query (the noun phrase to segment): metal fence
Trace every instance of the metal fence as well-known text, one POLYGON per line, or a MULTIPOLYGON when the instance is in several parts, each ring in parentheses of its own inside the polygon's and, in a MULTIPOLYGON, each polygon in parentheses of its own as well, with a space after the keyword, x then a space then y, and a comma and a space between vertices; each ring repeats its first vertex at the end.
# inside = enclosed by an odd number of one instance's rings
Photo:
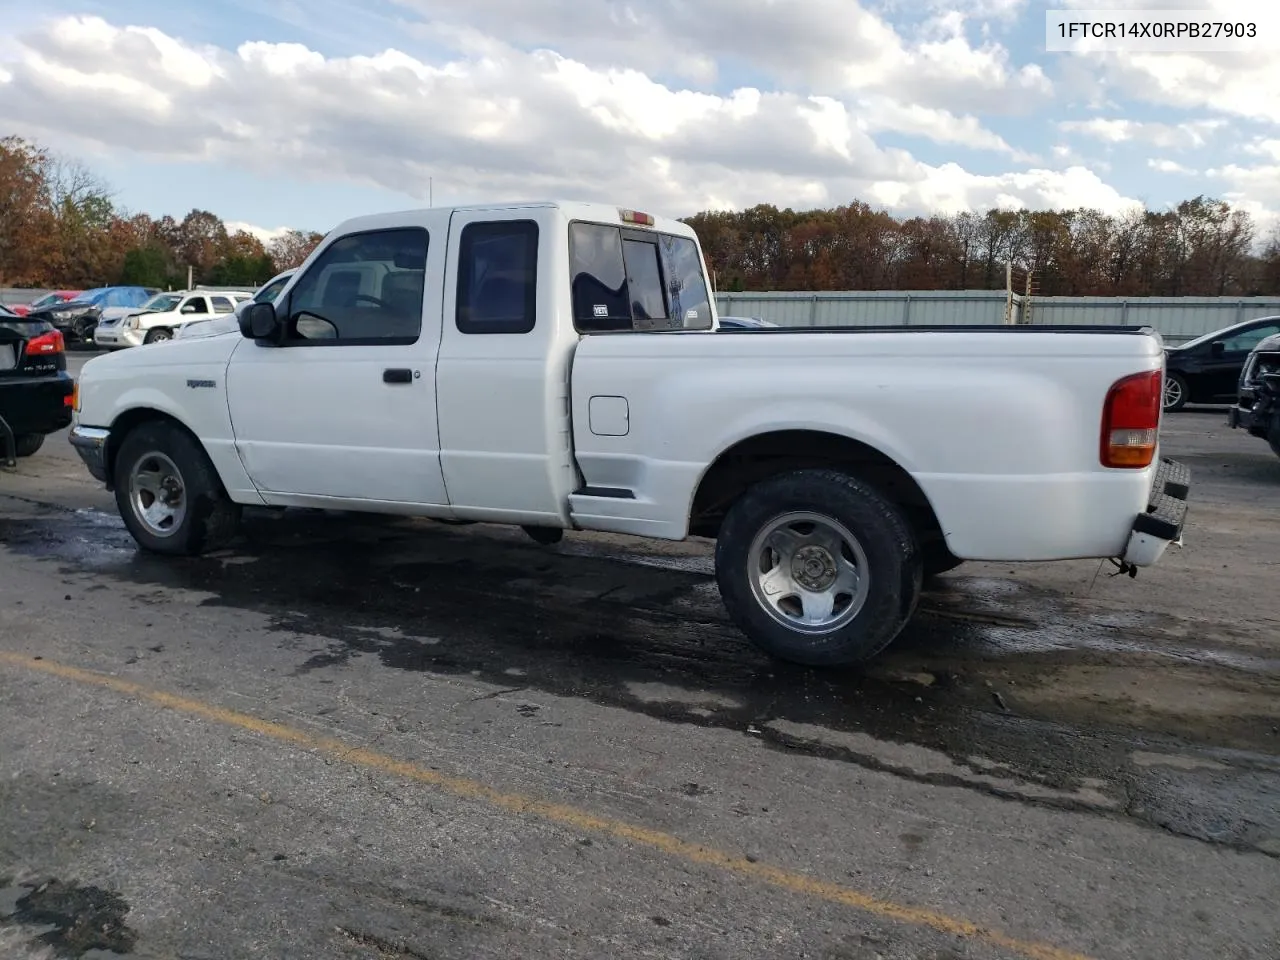
MULTIPOLYGON (((970 290, 962 291, 849 291, 745 293, 723 292, 716 294, 718 312, 723 315, 754 316, 787 326, 845 327, 891 325, 895 326, 1004 324, 1008 297, 1004 291, 970 290)), ((1170 343, 1180 343, 1240 321, 1263 316, 1280 315, 1280 297, 1060 297, 1026 298, 1014 295, 1013 322, 1071 325, 1151 325, 1170 343)), ((50 291, 0 287, 0 302, 7 305, 28 303, 50 291)))
MULTIPOLYGON (((888 325, 904 326, 998 324, 1006 322, 1007 294, 997 291, 865 291, 741 293, 723 292, 716 294, 718 312, 723 315, 754 316, 786 326, 845 327, 888 325)), ((1280 315, 1280 297, 1219 298, 1207 297, 1049 297, 1028 299, 1015 294, 1011 319, 1016 323, 1075 325, 1151 325, 1170 343, 1180 343, 1240 321, 1263 316, 1280 315)))

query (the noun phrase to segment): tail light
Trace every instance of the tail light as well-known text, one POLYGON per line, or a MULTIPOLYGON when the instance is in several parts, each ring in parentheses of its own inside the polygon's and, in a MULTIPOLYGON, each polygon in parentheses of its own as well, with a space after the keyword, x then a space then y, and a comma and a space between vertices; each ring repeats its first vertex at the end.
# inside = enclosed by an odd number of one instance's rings
POLYGON ((64 338, 60 331, 55 330, 30 339, 27 343, 26 355, 43 355, 61 353, 65 350, 64 338))
POLYGON ((1150 466, 1155 456, 1162 405, 1163 371, 1156 370, 1124 377, 1113 384, 1107 394, 1103 410, 1100 451, 1100 459, 1103 466, 1134 469, 1150 466))

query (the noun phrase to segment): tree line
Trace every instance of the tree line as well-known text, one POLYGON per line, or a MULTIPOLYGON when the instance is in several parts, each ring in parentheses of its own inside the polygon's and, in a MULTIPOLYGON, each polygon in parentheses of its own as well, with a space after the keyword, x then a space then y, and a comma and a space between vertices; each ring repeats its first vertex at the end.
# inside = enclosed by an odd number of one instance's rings
MULTIPOLYGON (((1227 202, 1201 195, 1162 210, 1135 209, 1117 217, 1086 208, 1062 210, 1003 210, 901 219, 858 200, 834 208, 800 211, 762 204, 737 212, 701 212, 683 219, 697 230, 718 289, 735 291, 1004 289, 1007 264, 1015 270, 1015 289, 1042 295, 1256 296, 1280 294, 1280 232, 1259 246, 1255 219, 1227 202)), ((320 232, 292 230, 266 244, 244 231, 233 232, 211 211, 193 209, 181 220, 118 209, 106 184, 78 161, 59 157, 37 144, 12 135, 0 140, 0 286, 80 288, 119 283, 168 288, 185 287, 189 268, 195 283, 251 286, 300 263, 322 238, 320 232)))
POLYGON ((15 135, 0 139, 0 286, 75 289, 120 284, 176 289, 187 286, 189 270, 193 283, 255 287, 280 271, 300 264, 323 237, 315 231, 291 230, 265 245, 259 238, 240 229, 232 233, 215 213, 195 208, 180 220, 168 215, 157 218, 116 207, 110 188, 80 161, 56 156, 44 147, 15 135))
POLYGON ((900 219, 860 201, 826 210, 795 211, 762 204, 740 212, 702 212, 686 219, 697 230, 718 289, 734 291, 1006 289, 1008 265, 1012 266, 1015 292, 1025 292, 1028 274, 1033 294, 1047 296, 1251 296, 1280 294, 1280 234, 1273 234, 1258 250, 1256 223, 1246 210, 1235 209, 1227 202, 1201 195, 1163 210, 1134 209, 1118 217, 1085 208, 1062 210, 1005 210, 900 219))

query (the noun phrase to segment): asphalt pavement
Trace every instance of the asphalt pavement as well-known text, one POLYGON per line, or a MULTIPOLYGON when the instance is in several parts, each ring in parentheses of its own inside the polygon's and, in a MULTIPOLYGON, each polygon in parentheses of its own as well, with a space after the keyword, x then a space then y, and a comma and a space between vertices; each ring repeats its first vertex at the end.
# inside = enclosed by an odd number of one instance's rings
POLYGON ((929 588, 915 621, 884 657, 864 671, 808 671, 764 659, 729 624, 715 592, 707 546, 577 534, 544 548, 512 529, 293 511, 247 517, 241 542, 209 558, 171 561, 138 553, 108 494, 90 480, 61 435, 0 483, 0 957, 295 958, 671 957, 958 960, 962 958, 1276 960, 1280 942, 1280 462, 1262 442, 1227 429, 1221 409, 1168 416, 1163 449, 1192 467, 1192 510, 1184 547, 1132 580, 1097 562, 962 566, 929 588))

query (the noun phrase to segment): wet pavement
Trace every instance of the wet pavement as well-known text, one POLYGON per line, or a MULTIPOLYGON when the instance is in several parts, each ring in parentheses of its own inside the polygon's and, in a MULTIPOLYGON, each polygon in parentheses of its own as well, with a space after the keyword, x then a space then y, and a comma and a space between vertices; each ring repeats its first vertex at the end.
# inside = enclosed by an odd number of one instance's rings
POLYGON ((163 715, 138 700, 0 662, 0 821, 21 827, 0 839, 0 924, 56 956, 482 956, 693 956, 931 957, 1036 956, 1146 957, 1277 957, 1280 932, 1280 463, 1267 448, 1222 427, 1220 412, 1170 417, 1164 450, 1193 466, 1193 513, 1184 548, 1132 581, 1093 561, 1019 567, 968 564, 932 583, 915 620, 887 654, 866 670, 820 671, 781 665, 757 653, 727 621, 714 588, 708 546, 575 534, 554 546, 537 546, 518 530, 300 511, 251 513, 240 542, 212 557, 176 561, 139 554, 102 491, 56 446, 0 480, 0 648, 368 745, 417 764, 695 840, 854 887, 885 902, 926 908, 1017 934, 1013 946, 883 911, 819 903, 792 888, 780 898, 743 881, 708 886, 704 867, 606 843, 550 842, 542 826, 438 797, 382 774, 253 742, 253 734, 163 715), (207 903, 178 892, 182 881, 207 894, 207 903))

